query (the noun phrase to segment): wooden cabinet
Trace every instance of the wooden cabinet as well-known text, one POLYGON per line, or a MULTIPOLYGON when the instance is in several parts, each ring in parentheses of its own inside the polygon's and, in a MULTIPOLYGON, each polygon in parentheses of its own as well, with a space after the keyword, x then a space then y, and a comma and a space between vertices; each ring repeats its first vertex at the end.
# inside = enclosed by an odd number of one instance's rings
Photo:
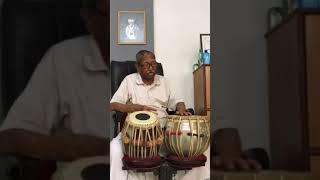
POLYGON ((208 115, 210 118, 210 65, 203 65, 193 72, 194 88, 194 98, 195 114, 200 115, 208 115))
POLYGON ((266 34, 267 44, 268 64, 269 108, 270 148, 272 164, 272 168, 292 170, 311 170, 314 176, 319 176, 320 164, 320 11, 300 11, 298 10, 277 27, 270 32, 266 34))
POLYGON ((320 178, 320 156, 314 156, 316 157, 311 157, 310 160, 310 169, 312 173, 313 180, 319 180, 320 178))

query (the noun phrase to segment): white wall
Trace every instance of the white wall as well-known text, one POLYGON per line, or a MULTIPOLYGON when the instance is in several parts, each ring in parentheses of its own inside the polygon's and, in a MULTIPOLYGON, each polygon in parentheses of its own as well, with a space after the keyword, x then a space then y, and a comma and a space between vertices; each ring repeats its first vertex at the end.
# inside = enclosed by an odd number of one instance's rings
POLYGON ((193 107, 194 105, 192 65, 197 61, 197 53, 200 47, 200 33, 210 33, 210 0, 154 0, 154 47, 157 60, 163 64, 164 72, 166 77, 169 78, 171 83, 176 86, 177 90, 185 99, 187 107, 193 107))
POLYGON ((239 129, 244 148, 257 147, 257 146, 269 149, 268 103, 267 98, 267 80, 266 49, 264 35, 267 29, 267 12, 270 7, 279 5, 282 0, 245 0, 241 1, 227 0, 214 0, 213 9, 213 26, 212 31, 214 36, 213 40, 215 55, 215 61, 216 70, 213 74, 215 85, 215 97, 214 101, 217 109, 215 113, 216 117, 215 127, 231 126, 239 129))

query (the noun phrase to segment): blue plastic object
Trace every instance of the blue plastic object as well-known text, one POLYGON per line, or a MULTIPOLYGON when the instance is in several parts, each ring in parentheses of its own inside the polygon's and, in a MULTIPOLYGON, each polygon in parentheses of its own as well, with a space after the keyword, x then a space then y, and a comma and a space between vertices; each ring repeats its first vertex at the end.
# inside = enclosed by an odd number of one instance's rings
POLYGON ((208 50, 205 50, 203 54, 203 63, 206 64, 210 64, 210 52, 209 54, 208 50))

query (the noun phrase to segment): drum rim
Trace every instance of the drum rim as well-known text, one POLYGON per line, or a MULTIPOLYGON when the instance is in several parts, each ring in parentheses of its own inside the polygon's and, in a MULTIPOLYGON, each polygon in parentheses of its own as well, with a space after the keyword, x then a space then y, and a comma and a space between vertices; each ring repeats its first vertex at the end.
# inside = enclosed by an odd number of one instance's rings
POLYGON ((159 120, 156 114, 152 112, 148 111, 136 111, 132 113, 130 113, 127 117, 126 122, 131 125, 135 125, 148 126, 153 126, 159 123, 159 120), (144 113, 149 115, 150 117, 150 119, 142 121, 143 120, 139 120, 135 118, 136 115, 140 113, 144 113))
POLYGON ((200 120, 209 121, 209 117, 207 116, 196 115, 188 116, 171 115, 170 115, 167 116, 168 121, 170 119, 174 119, 189 120, 198 120, 198 119, 200 120))

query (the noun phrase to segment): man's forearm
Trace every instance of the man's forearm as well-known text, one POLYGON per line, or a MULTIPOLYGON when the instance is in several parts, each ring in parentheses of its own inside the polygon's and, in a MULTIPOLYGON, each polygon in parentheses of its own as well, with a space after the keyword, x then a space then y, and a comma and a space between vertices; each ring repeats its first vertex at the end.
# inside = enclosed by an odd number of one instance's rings
POLYGON ((0 133, 0 155, 21 155, 44 160, 49 160, 70 161, 74 160, 78 158, 103 155, 109 155, 109 140, 104 138, 100 138, 86 135, 78 135, 70 134, 50 136, 39 134, 24 130, 16 129, 7 130, 0 133))
POLYGON ((115 102, 113 103, 111 103, 111 109, 112 111, 116 111, 130 113, 137 111, 139 111, 143 110, 143 106, 142 105, 134 104, 123 104, 115 102))

